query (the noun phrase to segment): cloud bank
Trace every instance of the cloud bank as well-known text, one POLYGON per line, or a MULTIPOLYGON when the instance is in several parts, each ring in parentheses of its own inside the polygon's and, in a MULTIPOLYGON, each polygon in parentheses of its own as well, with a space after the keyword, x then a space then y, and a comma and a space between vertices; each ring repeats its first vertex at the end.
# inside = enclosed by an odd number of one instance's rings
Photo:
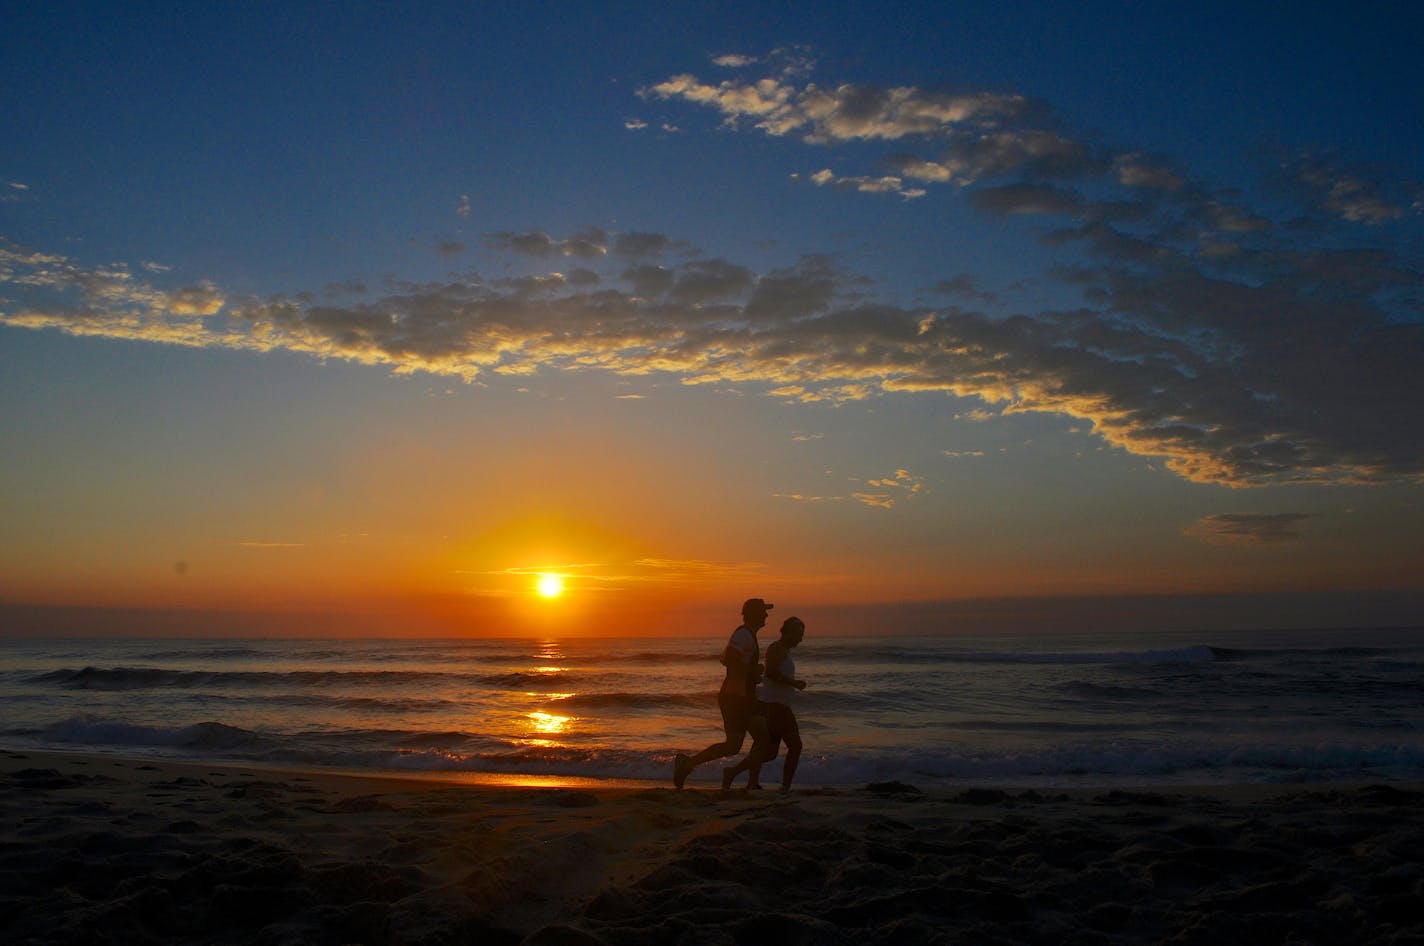
MULTIPOLYGON (((573 370, 673 376, 688 385, 740 386, 792 401, 845 401, 900 394, 938 393, 981 400, 992 411, 1061 413, 1087 422, 1095 436, 1192 481, 1242 486, 1282 483, 1373 483, 1424 477, 1424 269, 1417 255, 1419 214, 1395 196, 1407 189, 1315 155, 1282 161, 1275 180, 1295 204, 1252 208, 1240 193, 1198 183, 1166 158, 1073 137, 1044 105, 1011 93, 939 94, 908 87, 818 86, 785 69, 762 77, 710 83, 679 74, 642 91, 647 103, 712 109, 728 127, 800 139, 822 159, 848 143, 884 145, 880 167, 808 173, 804 179, 857 193, 944 194, 991 218, 1030 217, 1061 262, 1053 274, 1074 304, 1004 315, 1008 301, 957 270, 922 288, 950 304, 917 308, 875 300, 863 279, 827 257, 809 255, 790 267, 760 271, 739 260, 704 257, 675 236, 642 232, 499 232, 485 235, 486 250, 563 269, 525 277, 467 275, 436 283, 389 283, 384 290, 235 299, 211 282, 164 289, 125 265, 97 265, 0 242, 0 323, 67 333, 257 351, 283 350, 477 382, 489 376, 573 370)), ((759 65, 749 57, 723 56, 722 67, 759 65)))

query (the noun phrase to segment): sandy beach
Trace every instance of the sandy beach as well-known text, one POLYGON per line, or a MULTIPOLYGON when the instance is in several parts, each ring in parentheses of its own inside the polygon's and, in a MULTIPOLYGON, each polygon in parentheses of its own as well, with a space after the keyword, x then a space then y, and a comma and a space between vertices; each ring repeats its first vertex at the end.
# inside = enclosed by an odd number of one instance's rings
POLYGON ((1424 795, 1418 786, 1253 786, 1213 789, 923 792, 901 784, 723 795, 711 788, 480 785, 36 752, 0 752, 0 939, 15 943, 645 944, 710 943, 1424 943, 1424 795))

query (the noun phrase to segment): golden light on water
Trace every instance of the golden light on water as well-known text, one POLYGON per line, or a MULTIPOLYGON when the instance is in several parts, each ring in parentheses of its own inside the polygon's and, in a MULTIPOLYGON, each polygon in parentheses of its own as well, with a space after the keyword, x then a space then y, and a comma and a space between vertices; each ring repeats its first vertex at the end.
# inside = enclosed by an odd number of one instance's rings
POLYGON ((547 734, 558 734, 564 731, 567 725, 571 721, 571 717, 547 713, 542 711, 530 712, 529 717, 533 722, 537 731, 547 734))
MULTIPOLYGON (((567 716, 553 714, 541 711, 535 711, 528 714, 528 718, 532 722, 534 731, 544 737, 563 735, 574 718, 567 716)), ((535 745, 553 745, 556 744, 546 739, 531 740, 535 745)))

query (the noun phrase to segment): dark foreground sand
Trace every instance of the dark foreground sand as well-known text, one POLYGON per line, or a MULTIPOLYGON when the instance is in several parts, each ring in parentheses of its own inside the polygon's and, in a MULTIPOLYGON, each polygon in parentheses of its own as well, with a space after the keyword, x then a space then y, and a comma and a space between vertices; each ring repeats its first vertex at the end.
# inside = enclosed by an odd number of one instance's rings
POLYGON ((711 789, 490 787, 51 754, 0 752, 0 943, 640 944, 1203 943, 1424 944, 1424 795, 1418 786, 1078 792, 1067 795, 976 790, 928 794, 887 787, 723 796, 711 789))

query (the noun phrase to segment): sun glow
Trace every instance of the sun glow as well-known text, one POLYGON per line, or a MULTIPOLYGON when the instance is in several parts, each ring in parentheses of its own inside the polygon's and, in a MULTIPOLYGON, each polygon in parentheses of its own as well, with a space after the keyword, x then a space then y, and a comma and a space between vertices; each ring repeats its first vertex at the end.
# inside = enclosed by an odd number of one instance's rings
POLYGON ((551 599, 559 597, 564 591, 563 577, 555 574, 546 573, 538 576, 536 587, 539 594, 544 598, 551 599))

